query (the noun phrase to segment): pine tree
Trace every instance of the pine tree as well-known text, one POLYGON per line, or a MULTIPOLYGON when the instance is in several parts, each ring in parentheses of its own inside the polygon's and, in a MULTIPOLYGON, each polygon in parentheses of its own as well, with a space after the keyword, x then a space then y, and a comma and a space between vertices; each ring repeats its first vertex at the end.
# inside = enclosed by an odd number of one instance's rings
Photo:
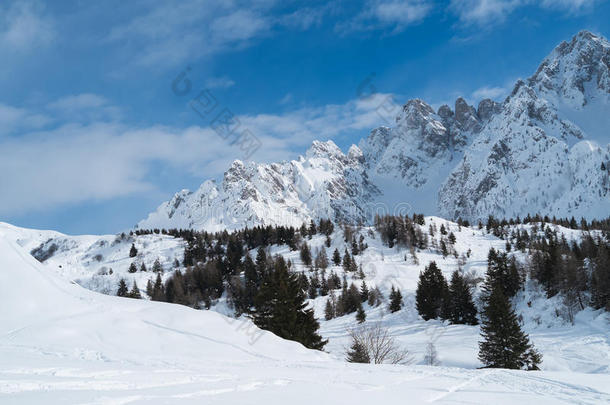
POLYGON ((154 261, 153 268, 153 272, 158 273, 163 272, 163 268, 158 258, 154 261))
POLYGON ((416 305, 418 312, 424 320, 435 319, 442 315, 447 316, 444 312, 446 312, 447 305, 443 309, 443 303, 448 295, 448 288, 446 280, 441 271, 437 266, 435 262, 431 262, 420 275, 416 292, 416 305))
POLYGON ((300 255, 301 261, 302 261, 304 265, 309 266, 312 264, 312 258, 310 249, 307 243, 303 242, 302 246, 301 244, 300 255))
POLYGON ((151 299, 153 295, 153 284, 151 280, 149 279, 147 282, 146 291, 146 293, 151 299))
POLYGON ((366 349, 363 344, 357 341, 354 341, 350 349, 347 353, 346 361, 353 363, 370 363, 370 357, 366 349))
POLYGON ((141 294, 139 289, 134 279, 133 285, 131 290, 128 294, 128 297, 136 299, 141 299, 141 294))
POLYGON ((361 303, 358 307, 356 317, 356 321, 357 319, 358 323, 362 323, 365 322, 366 318, 366 314, 363 308, 362 304, 361 303))
POLYGON ((151 297, 153 301, 165 301, 165 292, 163 283, 161 277, 159 273, 157 273, 157 277, 153 287, 153 293, 151 297))
POLYGON ((476 316, 477 312, 476 306, 474 305, 471 292, 462 275, 457 270, 453 272, 449 288, 450 312, 449 320, 450 320, 452 324, 462 324, 477 325, 478 321, 476 316))
POLYGON ((135 244, 132 244, 129 253, 129 257, 131 258, 135 257, 138 253, 138 251, 135 246, 135 244))
POLYGON ((351 260, 352 262, 352 260, 348 251, 345 248, 344 257, 343 255, 342 265, 345 272, 350 272, 352 267, 351 260))
POLYGON ((129 267, 128 270, 129 273, 135 273, 137 272, 137 268, 135 264, 135 263, 132 262, 129 267))
POLYGON ((126 297, 128 293, 128 288, 124 279, 121 278, 119 282, 119 286, 117 292, 117 296, 122 297, 126 297))
POLYGON ((341 264, 341 256, 337 248, 336 248, 333 253, 332 262, 333 260, 334 265, 338 266, 339 265, 341 264))
POLYGON ((140 271, 143 272, 147 272, 147 270, 146 266, 144 262, 143 261, 140 267, 140 271))
POLYGON ((333 319, 335 316, 335 312, 333 304, 330 298, 328 298, 326 303, 325 310, 325 320, 328 320, 326 321, 333 319))
POLYGON ((363 280, 361 285, 360 292, 361 302, 365 302, 368 300, 369 294, 369 290, 365 281, 363 280))
POLYGON ((390 300, 389 308, 390 312, 395 312, 399 311, 402 307, 402 295, 399 289, 395 289, 392 285, 389 298, 390 300))
POLYGON ((268 330, 285 339, 298 341, 308 348, 321 350, 327 342, 317 332, 319 324, 314 315, 313 309, 307 307, 304 294, 295 275, 288 272, 287 264, 282 257, 278 256, 275 260, 274 269, 266 274, 255 300, 255 308, 252 315, 255 324, 263 329, 268 330))
POLYGON ((483 321, 481 328, 481 334, 483 341, 479 343, 479 359, 486 367, 495 368, 522 369, 537 370, 542 358, 531 344, 527 335, 521 329, 516 316, 508 299, 499 285, 495 285, 487 299, 482 315, 483 321))

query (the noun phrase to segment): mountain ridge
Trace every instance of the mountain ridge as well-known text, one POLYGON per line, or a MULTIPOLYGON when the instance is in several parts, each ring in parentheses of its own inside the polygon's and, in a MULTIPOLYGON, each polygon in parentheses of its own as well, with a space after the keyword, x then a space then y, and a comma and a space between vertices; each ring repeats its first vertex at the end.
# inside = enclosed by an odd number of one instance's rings
POLYGON ((305 155, 294 160, 268 164, 234 161, 220 183, 208 180, 194 193, 184 189, 138 224, 138 228, 188 228, 214 230, 235 229, 258 225, 299 225, 312 219, 330 218, 338 222, 370 223, 376 213, 396 214, 416 211, 452 219, 480 220, 490 215, 505 217, 538 213, 561 216, 596 217, 606 216, 610 205, 610 172, 600 168, 610 160, 610 44, 605 38, 582 30, 570 40, 562 42, 545 58, 531 77, 516 82, 510 95, 501 103, 488 99, 481 100, 476 108, 459 96, 452 108, 444 104, 436 111, 422 99, 409 99, 400 110, 392 127, 377 127, 344 154, 332 141, 315 141, 305 155))

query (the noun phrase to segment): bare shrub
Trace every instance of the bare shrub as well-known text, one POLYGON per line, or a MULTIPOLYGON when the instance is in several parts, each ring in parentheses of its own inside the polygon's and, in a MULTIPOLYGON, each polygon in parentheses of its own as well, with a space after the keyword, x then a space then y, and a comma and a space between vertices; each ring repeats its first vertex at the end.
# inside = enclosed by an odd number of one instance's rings
POLYGON ((359 345, 366 352, 371 363, 378 364, 386 363, 395 364, 408 364, 412 362, 412 358, 407 350, 403 348, 397 343, 395 338, 390 335, 388 328, 384 327, 379 323, 373 323, 354 328, 349 330, 349 334, 352 340, 352 345, 359 345))

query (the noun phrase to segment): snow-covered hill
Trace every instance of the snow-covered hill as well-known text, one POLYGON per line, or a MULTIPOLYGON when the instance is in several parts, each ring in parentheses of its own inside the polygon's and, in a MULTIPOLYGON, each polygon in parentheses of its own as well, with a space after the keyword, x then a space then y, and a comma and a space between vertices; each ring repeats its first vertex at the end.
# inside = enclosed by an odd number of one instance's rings
MULTIPOLYGON (((371 227, 363 227, 356 230, 368 248, 356 257, 363 270, 368 288, 378 287, 385 298, 380 306, 363 305, 369 321, 379 321, 391 328, 392 333, 413 353, 415 364, 423 364, 423 354, 428 340, 435 339, 442 365, 472 369, 482 366, 477 359, 479 326, 447 325, 437 321, 422 321, 415 308, 415 293, 419 274, 431 261, 435 261, 449 280, 453 271, 461 268, 470 278, 482 280, 487 268, 487 255, 490 248, 506 251, 506 240, 498 238, 477 227, 467 227, 436 217, 426 217, 421 232, 429 238, 429 248, 415 250, 416 257, 407 249, 397 247, 389 248, 383 244, 378 233, 371 227), (404 309, 391 315, 386 306, 391 287, 399 288, 404 296, 404 309), (441 226, 455 235, 454 251, 445 257, 439 249, 441 236, 438 230, 441 226), (436 230, 434 236, 429 235, 431 226, 436 230)), ((164 269, 161 277, 166 280, 178 269, 184 270, 184 266, 174 267, 175 258, 181 261, 185 245, 182 240, 161 234, 122 236, 69 236, 50 231, 34 231, 0 223, 0 236, 12 241, 37 255, 47 253, 41 268, 96 291, 115 296, 119 280, 123 278, 130 287, 135 281, 142 291, 148 280, 154 281, 156 274, 151 272, 153 262, 158 258, 164 269), (146 264, 148 271, 127 272, 131 263, 146 264), (139 250, 135 258, 128 257, 132 243, 139 250), (54 245, 59 247, 49 254, 49 247, 54 245)), ((542 369, 546 371, 600 373, 610 373, 610 337, 607 332, 610 320, 605 312, 586 309, 577 313, 573 323, 565 316, 567 311, 560 295, 549 300, 536 283, 529 283, 526 289, 515 298, 516 313, 522 317, 524 327, 544 356, 542 369)), ((337 359, 343 359, 348 340, 348 329, 355 325, 355 313, 328 321, 324 321, 324 309, 328 296, 321 296, 310 301, 321 324, 321 335, 331 340, 326 349, 337 359)), ((325 249, 329 258, 336 248, 341 252, 352 247, 345 242, 343 231, 337 227, 331 236, 331 246, 326 248, 326 237, 319 234, 307 240, 314 257, 320 249, 325 249)), ((286 245, 273 245, 268 253, 281 255, 292 262, 292 271, 313 275, 309 266, 303 265, 298 251, 293 251, 286 245)), ((568 241, 580 241, 581 231, 550 225, 560 234, 568 241)), ((221 299, 212 303, 212 310, 231 316, 235 311, 228 307, 225 294, 221 299)), ((360 287, 362 281, 356 274, 346 273, 347 281, 360 287)), ((331 265, 325 272, 343 275, 343 267, 331 265)), ((511 230, 531 231, 533 225, 515 225, 511 230)), ((526 262, 524 253, 512 251, 520 261, 526 262)), ((250 255, 257 256, 255 248, 250 255)))
POLYGON ((487 99, 480 102, 477 108, 458 97, 454 107, 443 105, 436 111, 421 99, 409 100, 400 111, 393 127, 378 127, 345 154, 331 141, 314 143, 304 156, 294 161, 268 164, 234 162, 220 182, 207 181, 195 192, 182 190, 137 225, 141 228, 235 229, 262 224, 298 225, 310 219, 327 218, 355 223, 370 222, 374 213, 419 212, 456 219, 460 217, 474 221, 492 215, 502 217, 540 213, 550 215, 594 218, 608 215, 610 201, 610 42, 583 30, 572 39, 557 46, 529 79, 518 81, 509 97, 501 103, 487 99))
POLYGON ((442 367, 349 364, 259 330, 246 320, 236 321, 211 311, 200 311, 177 305, 105 296, 84 289, 66 280, 35 260, 23 247, 0 235, 0 300, 2 307, 0 329, 0 403, 126 404, 189 403, 299 404, 366 403, 373 401, 397 402, 408 398, 415 403, 529 403, 552 404, 571 403, 598 404, 610 401, 606 375, 568 372, 532 372, 501 370, 470 370, 442 367))

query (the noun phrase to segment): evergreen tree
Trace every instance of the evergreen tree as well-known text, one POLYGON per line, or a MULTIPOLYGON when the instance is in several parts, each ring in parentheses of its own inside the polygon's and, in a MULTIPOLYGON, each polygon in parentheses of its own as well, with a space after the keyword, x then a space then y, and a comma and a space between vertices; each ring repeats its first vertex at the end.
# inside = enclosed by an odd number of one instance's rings
POLYGON ((161 277, 159 273, 157 273, 157 277, 153 287, 153 293, 151 297, 153 301, 164 301, 165 299, 165 292, 163 283, 161 277))
POLYGON ((325 310, 325 320, 328 320, 326 321, 333 319, 335 316, 335 312, 333 304, 330 298, 328 298, 326 303, 325 310))
POLYGON ((370 363, 370 357, 366 349, 362 343, 357 341, 354 341, 350 349, 347 354, 346 361, 353 363, 370 363))
POLYGON ((453 272, 449 288, 450 312, 449 320, 454 324, 464 324, 475 325, 479 323, 476 317, 477 310, 473 302, 472 295, 469 287, 466 283, 463 277, 457 270, 453 272))
POLYGON ((337 248, 336 248, 333 253, 332 260, 334 264, 335 265, 337 266, 341 264, 341 256, 337 248))
POLYGON ((141 299, 141 294, 139 289, 134 279, 133 285, 131 290, 128 294, 128 297, 136 299, 141 299))
POLYGON ((131 273, 135 273, 137 272, 137 268, 135 263, 132 262, 129 267, 128 272, 131 273))
POLYGON ((140 267, 140 271, 142 272, 146 272, 147 270, 146 266, 144 262, 143 261, 140 267))
POLYGON ((368 300, 369 294, 369 290, 365 281, 363 279, 360 290, 360 294, 361 302, 365 302, 368 300))
POLYGON ((268 330, 285 339, 298 341, 308 348, 321 350, 327 342, 317 333, 319 324, 314 316, 313 309, 307 307, 304 295, 294 274, 289 273, 285 260, 279 255, 275 260, 274 269, 266 274, 255 300, 255 309, 252 316, 256 325, 263 329, 268 330))
POLYGON ((396 312, 400 310, 402 306, 402 295, 399 289, 395 289, 392 285, 391 290, 389 297, 390 301, 389 308, 390 312, 396 312))
POLYGON ((358 323, 362 323, 365 322, 366 318, 366 314, 363 308, 362 304, 361 303, 358 307, 356 317, 356 321, 357 319, 358 323))
POLYGON ((350 272, 352 268, 352 259, 350 256, 350 255, 346 248, 343 256, 342 265, 345 272, 350 272))
POLYGON ((158 273, 163 272, 163 268, 158 258, 154 261, 153 268, 153 272, 158 273))
POLYGON ((487 299, 482 315, 483 321, 481 328, 481 334, 483 341, 479 343, 479 359, 486 367, 495 368, 522 369, 537 370, 542 358, 531 344, 527 335, 521 329, 516 315, 512 309, 508 298, 503 292, 499 285, 495 285, 487 299))
POLYGON ((138 251, 135 246, 135 244, 132 244, 129 253, 129 257, 132 258, 136 256, 138 252, 138 251))
POLYGON ((303 242, 301 246, 300 253, 300 257, 304 265, 309 266, 312 264, 312 258, 310 249, 307 243, 303 242))
POLYGON ((151 280, 149 279, 147 282, 146 291, 146 293, 151 299, 153 295, 153 284, 151 280))
POLYGON ((119 286, 117 292, 117 296, 122 297, 126 297, 128 293, 128 288, 124 279, 121 278, 119 282, 119 286))
POLYGON ((438 267, 435 262, 431 262, 420 275, 416 292, 416 305, 418 312, 424 320, 434 319, 440 317, 443 309, 443 301, 448 295, 448 288, 447 283, 441 271, 438 267))

